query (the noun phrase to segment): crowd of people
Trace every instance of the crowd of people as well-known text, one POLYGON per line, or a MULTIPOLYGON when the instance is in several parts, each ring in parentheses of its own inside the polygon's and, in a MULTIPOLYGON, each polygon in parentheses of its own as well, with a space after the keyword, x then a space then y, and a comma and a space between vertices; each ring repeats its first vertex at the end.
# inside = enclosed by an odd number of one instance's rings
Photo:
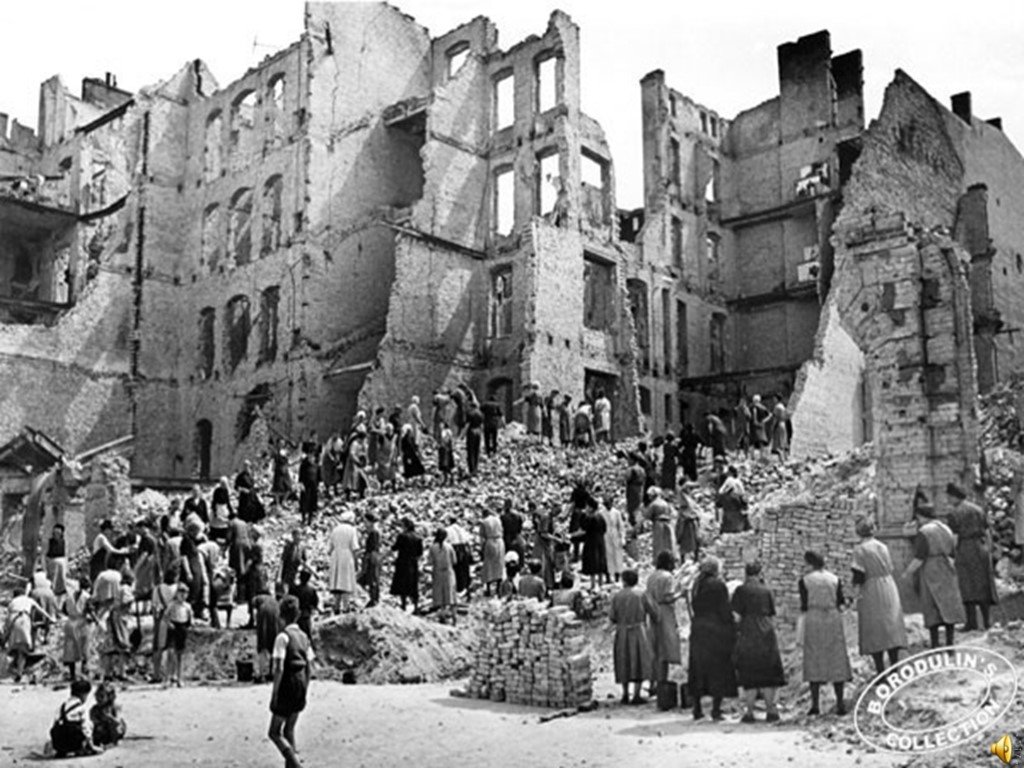
MULTIPOLYGON (((54 726, 54 749, 85 754, 99 745, 81 712, 90 693, 87 664, 98 628, 104 681, 125 680, 127 662, 140 650, 142 614, 153 617, 149 680, 180 686, 190 627, 200 622, 229 629, 234 606, 243 606, 256 637, 257 679, 273 682, 271 738, 288 761, 294 760, 294 724, 304 704, 313 652, 313 620, 318 612, 346 613, 382 603, 384 563, 391 557, 391 579, 386 591, 400 607, 453 623, 475 592, 502 599, 533 599, 576 607, 581 585, 622 584, 611 597, 615 670, 624 703, 644 701, 642 686, 660 700, 671 695, 670 668, 683 662, 675 604, 683 599, 691 616, 686 686, 696 718, 703 717, 702 701, 710 697, 712 718, 723 717, 722 703, 743 689, 745 722, 752 721, 757 695, 764 697, 769 722, 780 719, 774 691, 786 681, 773 622, 776 604, 758 563, 747 563, 744 582, 730 595, 718 559, 703 554, 706 522, 693 498, 699 479, 713 490, 715 530, 726 534, 750 529, 749 503, 739 468, 729 457, 774 455, 786 460, 792 429, 781 398, 770 411, 757 395, 738 406, 728 428, 720 415, 708 414, 702 435, 691 424, 616 452, 623 464, 621 479, 608 478, 602 486, 578 479, 555 504, 495 496, 476 504, 476 519, 464 509, 426 527, 389 504, 356 516, 353 502, 373 489, 383 494, 402 485, 474 481, 482 456, 496 453, 505 408, 492 398, 481 403, 467 387, 436 391, 426 421, 414 396, 407 407, 358 413, 348 434, 304 441, 295 483, 286 450, 272 453, 269 513, 281 514, 296 499, 299 513, 272 574, 264 556, 259 524, 269 514, 248 461, 233 480, 223 477, 207 496, 198 485, 159 518, 141 516, 124 532, 105 520, 90 545, 87 571, 71 577, 61 524, 53 525, 42 571, 10 603, 4 634, 16 681, 63 613, 63 660, 74 687, 54 726), (329 506, 337 514, 326 541, 326 570, 310 556, 310 526, 329 506), (700 565, 692 588, 681 589, 679 563, 688 557, 700 565), (641 564, 639 534, 651 531, 651 560, 641 564), (422 446, 432 440, 437 468, 428 474, 422 446), (465 471, 456 466, 456 440, 464 440, 465 471), (705 449, 713 458, 699 478, 698 459, 705 449), (421 575, 427 575, 429 606, 423 607, 421 575), (654 567, 643 588, 638 570, 654 567)), ((910 569, 933 644, 952 643, 956 623, 976 628, 976 611, 987 628, 996 597, 987 543, 987 517, 960 486, 949 485, 955 508, 946 524, 922 495, 915 502, 914 560, 910 569)), ((844 686, 852 678, 841 614, 851 602, 819 553, 806 552, 806 573, 794 587, 800 595, 803 680, 811 686, 811 714, 819 714, 821 685, 833 685, 837 714, 845 713, 844 686)), ((856 526, 861 539, 852 554, 861 653, 872 658, 880 674, 908 645, 890 552, 866 519, 856 526)), ((519 400, 528 437, 580 451, 612 441, 612 405, 601 389, 573 409, 571 398, 532 383, 519 400)))

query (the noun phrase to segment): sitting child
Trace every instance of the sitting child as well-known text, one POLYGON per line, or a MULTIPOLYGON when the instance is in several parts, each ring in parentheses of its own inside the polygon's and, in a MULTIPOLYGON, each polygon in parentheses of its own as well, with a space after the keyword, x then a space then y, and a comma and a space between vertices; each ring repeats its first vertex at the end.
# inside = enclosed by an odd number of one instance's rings
POLYGON ((70 684, 70 698, 62 704, 50 731, 50 738, 53 751, 58 758, 70 755, 92 755, 103 751, 92 742, 90 721, 85 716, 85 703, 91 691, 90 681, 83 679, 77 679, 70 684))
POLYGON ((544 601, 547 596, 547 591, 541 574, 542 570, 542 564, 539 560, 531 559, 528 563, 529 573, 521 576, 519 582, 518 595, 525 599, 533 599, 544 601))
POLYGON ((104 682, 97 687, 95 694, 95 703, 89 713, 92 724, 92 733, 93 743, 99 746, 116 745, 126 734, 126 723, 120 715, 120 708, 116 702, 116 690, 111 684, 104 682))

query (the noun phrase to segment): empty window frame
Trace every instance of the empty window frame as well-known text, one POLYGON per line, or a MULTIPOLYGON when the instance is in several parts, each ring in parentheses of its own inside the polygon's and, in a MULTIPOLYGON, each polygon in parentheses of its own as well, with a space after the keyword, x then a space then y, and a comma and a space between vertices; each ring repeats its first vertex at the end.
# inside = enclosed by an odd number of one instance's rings
POLYGON ((558 57, 554 55, 548 55, 537 60, 536 65, 536 91, 537 95, 536 106, 538 112, 544 112, 555 107, 558 102, 558 57))
POLYGON ((280 292, 280 286, 269 286, 261 294, 259 321, 259 332, 260 346, 257 361, 257 365, 274 362, 277 356, 280 292))
POLYGON ((615 317, 615 288, 616 282, 614 265, 584 252, 584 327, 594 330, 607 330, 612 327, 615 317))
POLYGON ((284 139, 286 127, 285 122, 285 104, 284 100, 285 88, 285 77, 282 73, 271 78, 267 86, 265 104, 265 121, 267 130, 266 134, 268 144, 278 144, 284 139))
POLYGON ((650 389, 644 386, 638 387, 640 400, 640 407, 641 413, 645 416, 651 416, 651 394, 650 389))
POLYGON ((493 181, 494 194, 493 199, 494 230, 496 234, 504 236, 512 233, 515 225, 515 199, 514 174, 511 166, 497 170, 494 174, 493 181))
POLYGON ((196 469, 199 479, 208 480, 211 476, 211 462, 213 429, 212 424, 208 419, 202 419, 196 422, 194 440, 194 449, 196 460, 196 469))
POLYGON ((253 197, 251 188, 241 188, 235 192, 231 200, 228 227, 228 256, 235 266, 241 266, 249 263, 251 256, 252 239, 251 220, 253 197))
POLYGON ((218 269, 221 253, 220 241, 221 233, 221 211, 219 205, 213 203, 204 210, 201 232, 200 265, 212 271, 218 269))
POLYGON ((538 156, 538 167, 536 201, 538 215, 545 216, 554 211, 561 188, 560 167, 559 155, 556 151, 538 156))
POLYGON ((667 288, 661 288, 661 295, 662 330, 663 344, 662 352, 666 374, 670 373, 672 366, 672 358, 673 346, 672 333, 671 310, 672 299, 670 290, 667 288))
POLYGON ((712 115, 709 119, 710 125, 710 133, 713 138, 717 138, 718 134, 718 121, 716 117, 712 115))
POLYGON ((203 160, 203 182, 210 182, 220 177, 223 171, 222 140, 223 119, 221 111, 217 110, 211 113, 208 117, 205 126, 203 160))
POLYGON ((248 354, 248 340, 251 328, 250 301, 245 295, 237 295, 227 302, 224 325, 224 362, 227 373, 231 374, 248 354))
POLYGON ((604 159, 592 154, 586 150, 581 150, 581 178, 582 184, 581 205, 587 219, 595 226, 601 226, 607 224, 610 220, 611 201, 607 193, 609 178, 608 163, 604 159))
POLYGON ((499 130, 514 124, 515 115, 514 104, 514 76, 511 70, 499 74, 493 82, 494 114, 494 122, 495 130, 499 130))
POLYGON ((637 344, 641 354, 641 362, 644 369, 649 368, 649 353, 650 339, 649 330, 648 291, 646 283, 636 278, 631 278, 626 281, 629 300, 629 307, 633 320, 637 344))
POLYGON ((468 59, 470 52, 470 46, 469 42, 464 41, 456 44, 446 51, 447 63, 447 77, 450 79, 456 75, 468 59))
POLYGON ((705 241, 707 264, 707 275, 709 282, 716 283, 720 278, 720 238, 716 233, 708 232, 706 236, 705 241))
POLYGON ((494 338, 502 338, 511 335, 512 331, 513 310, 512 299, 512 266, 499 267, 491 272, 490 307, 490 335, 494 338))
POLYGON ((725 365, 725 328, 726 318, 724 314, 713 313, 710 320, 709 329, 710 369, 711 373, 724 373, 725 365))
POLYGON ((708 132, 708 117, 707 113, 702 111, 700 114, 701 129, 702 133, 707 134, 708 132))
POLYGON ((197 370, 199 378, 203 380, 211 379, 214 371, 215 357, 215 322, 216 310, 212 307, 206 307, 201 310, 198 327, 198 361, 197 370))
POLYGON ((710 174, 705 187, 704 194, 705 202, 712 203, 718 201, 719 188, 719 161, 713 160, 710 174))
POLYGON ((243 167, 249 153, 251 137, 255 123, 255 116, 257 96, 255 91, 249 90, 238 95, 232 104, 231 111, 230 134, 230 147, 236 169, 243 167))
POLYGON ((672 216, 671 220, 670 241, 672 264, 677 268, 682 269, 684 265, 684 233, 682 220, 676 216, 672 216))
POLYGON ((678 117, 678 102, 676 96, 671 93, 669 97, 670 105, 670 113, 673 118, 678 117))
POLYGON ((682 301, 676 300, 676 372, 681 375, 686 375, 687 369, 689 363, 688 356, 688 316, 687 305, 682 301))
POLYGON ((275 251, 280 246, 281 238, 282 204, 283 181, 281 175, 276 175, 269 178, 264 185, 261 204, 262 220, 262 239, 260 255, 264 257, 275 251))
POLYGON ((681 184, 681 148, 680 143, 674 136, 669 143, 669 169, 670 181, 675 184, 681 184))

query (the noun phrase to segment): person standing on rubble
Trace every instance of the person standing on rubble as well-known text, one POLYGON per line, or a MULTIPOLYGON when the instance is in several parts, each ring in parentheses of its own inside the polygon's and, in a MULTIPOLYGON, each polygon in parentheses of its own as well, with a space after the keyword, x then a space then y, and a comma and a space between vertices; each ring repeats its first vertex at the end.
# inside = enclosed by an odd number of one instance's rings
POLYGON ((447 389, 436 389, 433 394, 432 403, 432 434, 436 442, 440 438, 442 426, 447 424, 450 411, 451 399, 447 389))
POLYGON ((605 554, 606 574, 612 583, 617 582, 624 569, 625 522, 622 513, 614 504, 614 499, 610 494, 606 494, 603 499, 603 506, 599 511, 605 525, 604 544, 605 554))
POLYGON ((559 393, 557 389, 552 389, 549 395, 544 398, 542 417, 542 440, 553 446, 554 444, 554 432, 558 416, 559 393))
POLYGON ((375 607, 380 601, 381 544, 381 535, 377 525, 377 516, 373 511, 367 511, 364 516, 365 525, 364 534, 364 544, 361 570, 358 582, 368 592, 369 600, 366 607, 375 607))
POLYGON ((703 443, 691 423, 687 422, 683 425, 679 443, 680 457, 684 475, 689 481, 695 482, 698 478, 698 451, 703 443))
POLYGON ((662 459, 660 471, 660 487, 668 493, 674 493, 677 488, 678 466, 678 445, 672 432, 667 432, 662 446, 662 459))
POLYGON ((493 584, 496 592, 504 577, 505 550, 502 524, 500 518, 490 509, 484 506, 479 532, 483 565, 481 575, 485 596, 491 596, 491 588, 493 584))
POLYGON ((355 517, 351 510, 346 510, 330 535, 328 549, 329 566, 328 587, 334 598, 334 614, 351 611, 351 602, 356 586, 355 564, 360 545, 358 533, 354 525, 355 517))
POLYGON ((435 532, 433 541, 428 552, 428 556, 431 578, 432 610, 439 612, 442 622, 449 617, 452 624, 456 624, 456 589, 454 569, 456 557, 453 546, 446 541, 447 535, 446 529, 440 528, 435 532))
POLYGON ((990 607, 998 602, 990 552, 990 527, 986 512, 979 506, 968 500, 965 490, 957 483, 951 482, 946 486, 946 494, 954 507, 948 517, 949 528, 957 535, 956 554, 955 560, 958 582, 966 615, 965 632, 978 629, 976 608, 980 610, 984 629, 990 628, 990 607))
POLYGON ((763 404, 760 394, 754 394, 750 410, 750 438, 755 458, 760 461, 763 457, 763 450, 768 444, 767 426, 772 415, 763 404))
POLYGON ((419 447, 414 435, 413 427, 408 423, 401 427, 402 432, 399 443, 402 457, 403 473, 403 478, 408 481, 425 474, 425 470, 420 454, 419 447))
POLYGON ((603 388, 597 389, 597 396, 593 406, 595 442, 611 443, 612 416, 612 406, 603 388))
POLYGON ((638 577, 636 570, 622 571, 622 587, 612 595, 609 610, 609 619, 615 630, 613 645, 613 659, 616 682, 622 686, 622 704, 629 704, 629 684, 634 683, 633 703, 639 704, 644 702, 640 692, 642 683, 651 679, 653 675, 651 643, 647 633, 646 620, 651 610, 643 593, 637 589, 638 577))
POLYGON ((391 549, 397 553, 390 592, 391 596, 399 597, 402 611, 406 611, 407 601, 411 601, 414 613, 418 612, 419 588, 419 561, 423 553, 423 542, 417 534, 414 522, 410 518, 406 517, 401 520, 402 529, 391 549))
POLYGON ((931 503, 915 497, 914 515, 918 529, 913 541, 914 558, 908 566, 904 575, 911 577, 920 601, 925 625, 929 628, 931 648, 939 647, 939 628, 944 627, 947 647, 954 645, 954 624, 967 621, 954 563, 955 539, 953 532, 946 524, 935 518, 935 509, 931 503))
POLYGON ((209 525, 210 519, 207 503, 203 496, 200 486, 197 484, 192 486, 191 492, 190 496, 185 499, 182 509, 182 517, 183 523, 187 521, 188 517, 193 514, 197 516, 201 523, 205 525, 209 525))
POLYGON ((671 505, 663 498, 662 493, 657 487, 652 487, 648 492, 648 504, 644 511, 644 518, 650 521, 652 530, 652 556, 656 564, 660 553, 666 552, 675 558, 675 546, 673 524, 674 513, 671 505))
POLYGON ((485 423, 485 417, 478 405, 474 402, 469 405, 466 415, 466 421, 464 431, 466 443, 466 454, 467 468, 470 476, 475 476, 478 470, 485 423))
POLYGON ((523 516, 514 509, 512 498, 504 498, 502 513, 500 517, 505 552, 515 551, 519 557, 521 563, 525 561, 525 554, 526 544, 522 533, 524 525, 523 516))
POLYGON ((455 562, 454 566, 456 595, 465 591, 467 602, 470 594, 471 569, 472 561, 472 540, 468 531, 460 524, 458 515, 452 514, 447 517, 447 542, 452 546, 455 553, 455 562))
POLYGON ((306 446, 300 463, 298 475, 300 490, 299 505, 302 525, 311 525, 316 515, 318 504, 318 494, 320 479, 320 468, 315 459, 315 450, 310 450, 311 446, 306 446))
POLYGON ((778 456, 781 462, 785 463, 788 459, 790 442, 789 427, 790 419, 785 405, 780 397, 776 395, 776 401, 770 421, 770 435, 771 453, 778 456))
POLYGON ((257 492, 251 470, 251 464, 250 460, 245 460, 241 470, 236 477, 235 484, 238 501, 238 516, 247 523, 253 523, 260 522, 265 515, 265 510, 257 492))
POLYGON ((745 455, 749 455, 751 444, 751 423, 752 413, 745 397, 741 395, 734 410, 734 415, 736 427, 736 449, 745 455))
POLYGON ((209 522, 209 538, 215 541, 222 542, 226 541, 229 521, 234 514, 230 499, 230 484, 228 478, 225 476, 220 478, 219 484, 214 489, 212 496, 212 509, 209 522))
POLYGON ((410 403, 406 411, 406 424, 412 428, 413 439, 418 445, 421 433, 427 429, 422 417, 420 406, 420 398, 414 394, 410 399, 410 403))
POLYGON ((735 533, 749 530, 751 526, 747 512, 749 505, 743 484, 739 477, 736 465, 730 465, 726 472, 726 478, 717 491, 715 504, 722 512, 719 520, 721 533, 735 533))
POLYGON ((274 453, 271 492, 275 508, 279 508, 292 493, 292 484, 287 451, 282 447, 274 453))
POLYGON ((504 412, 500 404, 492 393, 481 407, 484 419, 483 426, 484 447, 487 455, 491 456, 497 452, 499 432, 504 423, 504 412))
POLYGON ((543 505, 530 500, 528 504, 532 512, 533 544, 533 556, 541 565, 540 574, 548 591, 555 588, 554 520, 551 512, 545 509, 543 505))
POLYGON ((878 675, 885 671, 884 653, 888 653, 889 665, 894 666, 898 661, 900 648, 907 648, 907 639, 898 587, 893 576, 893 566, 887 545, 875 538, 875 528, 871 519, 862 519, 855 524, 855 531, 862 541, 854 547, 852 560, 853 582, 860 590, 857 605, 860 654, 872 656, 878 675))
POLYGON ((365 426, 359 425, 355 430, 349 442, 342 479, 342 487, 346 497, 349 498, 353 495, 360 500, 365 497, 368 486, 366 470, 368 464, 365 426))

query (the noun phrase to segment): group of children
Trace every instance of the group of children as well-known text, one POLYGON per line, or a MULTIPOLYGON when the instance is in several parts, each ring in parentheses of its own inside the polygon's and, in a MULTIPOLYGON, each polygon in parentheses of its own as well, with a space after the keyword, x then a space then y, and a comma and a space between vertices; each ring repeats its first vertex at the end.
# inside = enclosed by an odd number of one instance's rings
POLYGON ((116 690, 109 683, 100 683, 95 692, 95 702, 86 715, 86 704, 92 691, 92 684, 87 679, 76 679, 71 683, 69 699, 61 705, 50 731, 50 752, 57 757, 92 755, 103 751, 107 747, 116 745, 125 736, 127 727, 116 700, 116 690))

